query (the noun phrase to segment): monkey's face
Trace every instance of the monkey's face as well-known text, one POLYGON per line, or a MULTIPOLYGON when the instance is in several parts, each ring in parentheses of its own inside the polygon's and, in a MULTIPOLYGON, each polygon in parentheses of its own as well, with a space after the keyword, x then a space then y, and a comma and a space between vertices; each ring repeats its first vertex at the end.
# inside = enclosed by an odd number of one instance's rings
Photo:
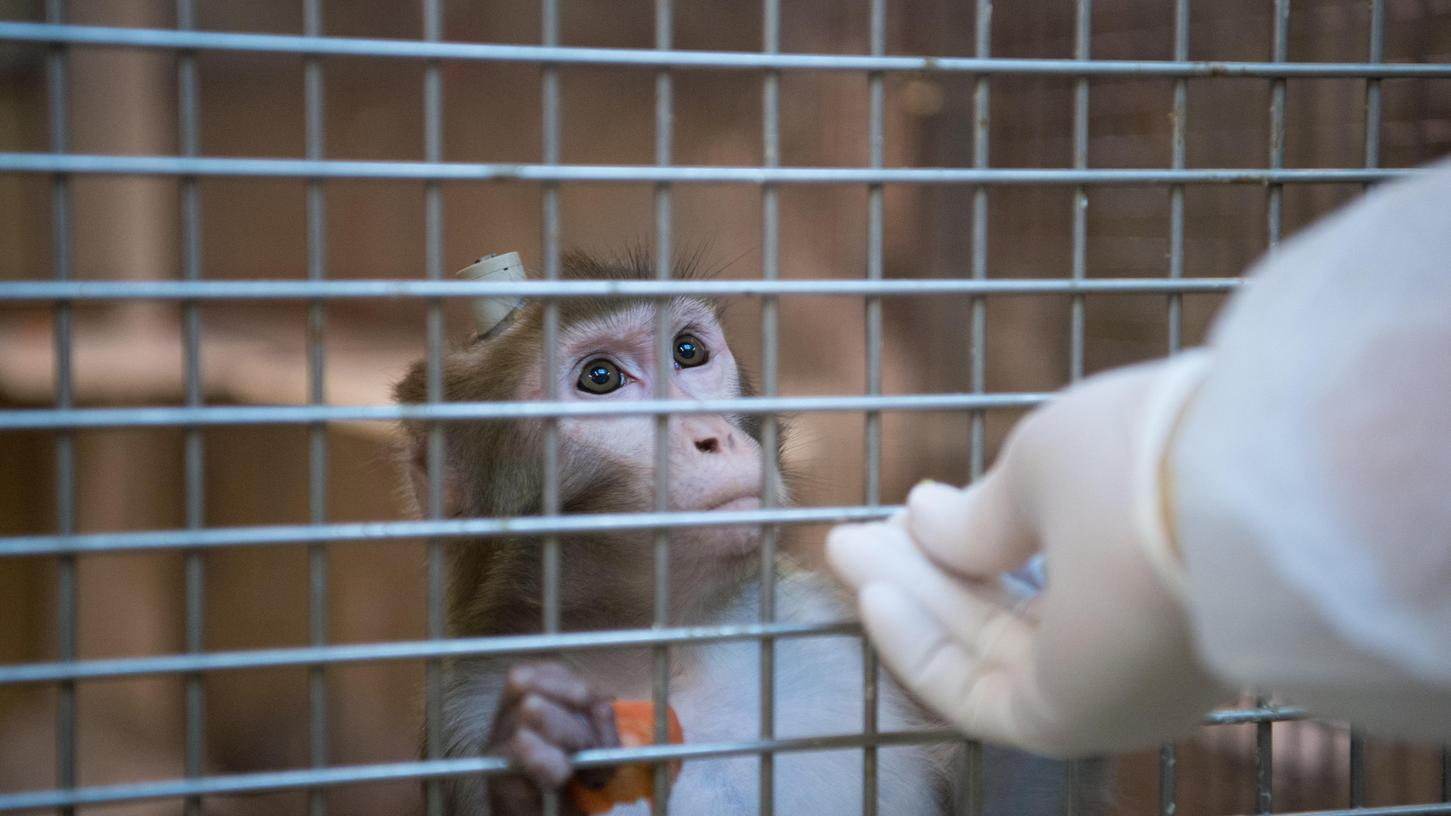
MULTIPOLYGON (((684 298, 670 304, 671 354, 667 383, 658 380, 655 306, 632 305, 565 324, 556 369, 551 373, 559 400, 567 402, 614 403, 652 399, 663 392, 671 399, 698 400, 726 399, 742 395, 742 378, 715 313, 707 303, 684 298)), ((765 468, 761 446, 738 417, 703 414, 670 416, 666 427, 668 507, 675 511, 749 510, 760 506, 765 468)), ((652 497, 655 483, 656 421, 655 417, 571 417, 559 421, 564 465, 609 462, 604 472, 594 465, 590 471, 612 473, 615 478, 636 480, 640 496, 652 497)), ((757 534, 752 527, 705 528, 690 535, 706 550, 698 555, 742 553, 755 546, 757 534)), ((524 379, 525 399, 538 399, 545 393, 538 374, 524 379)), ((640 511, 654 508, 649 499, 640 511)), ((778 477, 776 495, 783 495, 778 477)))

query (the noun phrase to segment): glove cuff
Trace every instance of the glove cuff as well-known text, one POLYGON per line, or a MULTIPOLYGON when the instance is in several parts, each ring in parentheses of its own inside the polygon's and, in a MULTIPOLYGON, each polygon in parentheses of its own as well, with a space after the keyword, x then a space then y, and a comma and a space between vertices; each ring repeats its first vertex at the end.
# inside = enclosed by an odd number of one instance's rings
POLYGON ((1171 525, 1173 499, 1167 462, 1167 453, 1187 404, 1207 375, 1211 358, 1208 349, 1197 349, 1176 355, 1166 360, 1149 388, 1138 417, 1131 474, 1132 503, 1138 542, 1148 560, 1165 585, 1182 603, 1187 597, 1187 582, 1183 562, 1174 543, 1174 532, 1171 525))

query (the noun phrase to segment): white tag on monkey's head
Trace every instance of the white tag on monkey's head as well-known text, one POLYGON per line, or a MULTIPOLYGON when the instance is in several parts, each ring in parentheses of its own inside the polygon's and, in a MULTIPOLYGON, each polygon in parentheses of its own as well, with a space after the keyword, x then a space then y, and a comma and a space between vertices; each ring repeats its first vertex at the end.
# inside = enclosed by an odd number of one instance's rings
MULTIPOLYGON (((497 282, 522 281, 527 276, 518 252, 509 252, 501 254, 492 254, 480 258, 457 273, 461 277, 478 281, 497 282)), ((481 297, 472 302, 479 338, 486 338, 509 324, 511 316, 523 299, 516 297, 481 297)))

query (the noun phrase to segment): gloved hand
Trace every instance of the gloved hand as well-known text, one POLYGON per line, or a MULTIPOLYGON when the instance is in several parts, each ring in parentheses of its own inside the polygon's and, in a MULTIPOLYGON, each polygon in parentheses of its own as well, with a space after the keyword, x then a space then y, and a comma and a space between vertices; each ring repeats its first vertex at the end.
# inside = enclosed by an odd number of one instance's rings
POLYGON ((858 592, 862 620, 884 663, 909 690, 970 736, 1057 757, 1141 748, 1192 729, 1208 708, 1232 695, 1197 659, 1182 598, 1182 573, 1165 521, 1164 451, 1186 400, 1200 380, 1207 358, 1198 353, 1099 375, 1084 381, 1026 417, 1012 434, 993 469, 965 491, 929 482, 911 491, 905 512, 883 523, 835 527, 828 539, 828 559, 842 579, 858 592), (1015 605, 1000 592, 997 577, 1042 550, 1047 558, 1047 589, 1030 603, 1015 605))

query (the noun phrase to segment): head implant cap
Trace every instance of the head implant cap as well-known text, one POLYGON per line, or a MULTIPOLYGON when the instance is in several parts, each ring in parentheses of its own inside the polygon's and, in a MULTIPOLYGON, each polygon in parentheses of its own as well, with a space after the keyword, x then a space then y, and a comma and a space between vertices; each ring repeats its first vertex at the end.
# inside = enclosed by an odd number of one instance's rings
MULTIPOLYGON (((492 282, 523 281, 526 275, 524 266, 517 252, 487 255, 456 273, 461 277, 474 280, 492 282)), ((502 325, 523 299, 511 296, 507 297, 481 297, 472 302, 478 333, 482 336, 487 336, 502 325)))

